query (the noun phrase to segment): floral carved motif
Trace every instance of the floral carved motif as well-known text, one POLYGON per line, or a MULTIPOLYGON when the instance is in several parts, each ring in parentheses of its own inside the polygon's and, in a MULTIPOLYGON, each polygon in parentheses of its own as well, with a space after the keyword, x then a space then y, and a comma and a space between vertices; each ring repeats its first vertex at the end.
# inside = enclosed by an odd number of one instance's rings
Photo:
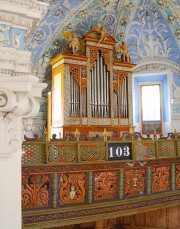
POLYGON ((86 78, 82 78, 81 81, 81 93, 84 94, 82 93, 86 90, 87 86, 87 79, 86 78))
POLYGON ((145 194, 146 182, 145 178, 146 174, 146 169, 144 168, 140 169, 127 169, 125 172, 125 188, 124 193, 125 197, 133 197, 143 195, 145 194))
POLYGON ((119 84, 122 84, 123 80, 127 77, 127 74, 121 73, 119 73, 118 76, 119 80, 119 84))
POLYGON ((118 82, 117 81, 113 81, 113 89, 116 94, 117 96, 118 94, 118 82))
POLYGON ((74 66, 70 66, 69 70, 71 74, 75 80, 78 85, 80 85, 80 67, 74 66))
POLYGON ((118 95, 119 86, 123 83, 123 81, 127 76, 127 74, 121 73, 117 71, 114 71, 113 74, 113 79, 114 77, 113 82, 113 88, 114 92, 118 95))
POLYGON ((106 49, 101 49, 102 55, 103 59, 104 57, 105 63, 107 65, 107 69, 109 72, 110 68, 110 50, 106 49))
POLYGON ((60 175, 59 192, 59 204, 62 205, 75 204, 84 203, 85 201, 86 192, 85 188, 86 182, 86 173, 70 173, 68 174, 62 174, 60 175))
POLYGON ((97 60, 98 56, 98 49, 92 48, 90 50, 90 71, 94 66, 94 62, 97 60))
POLYGON ((152 193, 160 192, 165 191, 170 191, 171 178, 170 174, 171 176, 171 170, 170 166, 165 166, 161 167, 153 167, 152 170, 152 193))
POLYGON ((34 175, 30 176, 23 176, 22 179, 22 207, 23 209, 40 208, 49 207, 49 202, 50 200, 49 195, 49 191, 50 175, 34 175))
POLYGON ((116 171, 111 171, 107 172, 95 172, 94 175, 94 201, 98 201, 107 200, 117 199, 118 197, 118 172, 116 171))
POLYGON ((176 189, 180 189, 180 165, 177 165, 176 168, 176 189))
POLYGON ((107 69, 109 72, 110 68, 110 50, 98 47, 98 48, 93 47, 91 48, 90 49, 90 71, 94 66, 94 62, 97 60, 98 56, 98 51, 101 51, 101 54, 104 59, 106 66, 107 64, 107 69))

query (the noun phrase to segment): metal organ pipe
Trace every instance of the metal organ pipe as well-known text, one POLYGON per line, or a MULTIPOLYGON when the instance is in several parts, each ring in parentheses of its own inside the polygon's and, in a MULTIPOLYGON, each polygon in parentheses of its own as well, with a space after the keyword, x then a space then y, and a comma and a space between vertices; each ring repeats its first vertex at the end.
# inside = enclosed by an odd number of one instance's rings
POLYGON ((120 92, 119 90, 120 98, 120 109, 121 113, 120 117, 123 118, 128 118, 128 100, 127 85, 127 78, 125 78, 122 82, 119 88, 120 92))
POLYGON ((100 79, 99 64, 99 54, 98 52, 98 57, 96 63, 96 74, 97 78, 96 76, 97 80, 97 107, 98 105, 97 110, 97 117, 100 117, 100 105, 101 107, 100 100, 100 79))
POLYGON ((106 66, 104 65, 103 77, 104 91, 104 117, 107 117, 107 96, 106 98, 107 93, 106 80, 106 66))
POLYGON ((70 96, 70 108, 71 106, 70 112, 70 116, 72 117, 76 117, 80 115, 80 97, 79 92, 80 94, 80 89, 78 83, 77 84, 73 77, 71 74, 70 81, 70 91, 71 89, 70 96))
POLYGON ((92 69, 91 74, 91 109, 92 117, 94 117, 94 109, 95 111, 94 107, 95 109, 94 98, 95 98, 93 89, 94 87, 94 73, 93 75, 94 71, 92 69))
POLYGON ((104 63, 103 57, 102 57, 100 52, 98 52, 98 57, 91 72, 91 111, 92 117, 97 117, 101 118, 105 117, 109 117, 109 74, 107 70, 106 66, 104 63))
POLYGON ((104 117, 104 94, 103 79, 103 59, 101 55, 100 58, 100 75, 101 89, 100 87, 101 95, 101 117, 104 117))

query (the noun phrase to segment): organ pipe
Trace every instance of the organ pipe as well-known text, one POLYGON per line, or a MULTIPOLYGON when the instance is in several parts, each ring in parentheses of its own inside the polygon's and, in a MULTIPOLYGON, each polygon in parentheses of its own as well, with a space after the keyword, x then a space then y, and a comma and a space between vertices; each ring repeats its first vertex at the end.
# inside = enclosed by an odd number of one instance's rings
POLYGON ((128 118, 128 94, 127 89, 128 91, 127 84, 127 77, 125 77, 125 78, 122 82, 119 88, 120 102, 120 117, 123 118, 128 118))
POLYGON ((100 118, 109 117, 109 109, 110 111, 109 104, 109 95, 110 97, 109 88, 109 73, 100 52, 98 52, 98 57, 91 72, 91 113, 92 117, 98 117, 100 118))
POLYGON ((70 117, 78 117, 80 114, 80 95, 79 97, 80 89, 78 84, 74 79, 72 75, 70 77, 70 92, 71 90, 70 97, 70 117))

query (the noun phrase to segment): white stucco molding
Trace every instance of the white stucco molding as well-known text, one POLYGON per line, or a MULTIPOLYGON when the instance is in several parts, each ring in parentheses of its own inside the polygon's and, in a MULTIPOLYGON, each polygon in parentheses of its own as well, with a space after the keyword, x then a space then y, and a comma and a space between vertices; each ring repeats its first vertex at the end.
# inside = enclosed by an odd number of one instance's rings
POLYGON ((1 125, 0 132, 0 154, 10 154, 17 151, 19 149, 21 149, 22 139, 22 130, 24 129, 29 132, 33 124, 33 118, 38 114, 40 105, 39 104, 39 99, 41 96, 42 91, 48 84, 38 82, 38 78, 32 75, 26 76, 1 77, 0 78, 0 127, 1 125))
POLYGON ((35 0, 26 1, 24 0, 0 0, 0 23, 9 25, 15 27, 21 28, 27 30, 26 34, 26 38, 28 36, 35 27, 40 19, 41 19, 46 12, 47 12, 49 4, 35 0))
POLYGON ((170 70, 179 72, 180 70, 180 65, 177 64, 169 61, 167 59, 156 57, 152 58, 146 58, 141 61, 132 69, 133 71, 133 73, 141 73, 156 72, 160 72, 165 71, 170 69, 170 70))
POLYGON ((28 51, 20 50, 14 49, 16 48, 4 47, 0 47, 0 70, 1 76, 4 75, 10 75, 8 76, 14 75, 18 75, 31 74, 32 70, 32 66, 31 53, 28 51))

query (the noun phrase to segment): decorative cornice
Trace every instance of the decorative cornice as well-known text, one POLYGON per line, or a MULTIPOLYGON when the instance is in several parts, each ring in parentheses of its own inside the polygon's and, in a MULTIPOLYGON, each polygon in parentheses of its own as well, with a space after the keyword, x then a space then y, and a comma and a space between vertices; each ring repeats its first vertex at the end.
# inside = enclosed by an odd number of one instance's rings
POLYGON ((25 37, 27 37, 31 32, 31 31, 38 21, 46 12, 48 8, 49 4, 37 1, 37 0, 26 1, 18 0, 11 0, 3 1, 5 0, 0 0, 0 22, 10 25, 14 27, 19 27, 23 29, 27 30, 25 37))
POLYGON ((85 222, 90 222, 98 220, 104 220, 102 219, 112 218, 129 215, 136 214, 138 209, 139 213, 146 211, 150 211, 161 208, 171 206, 178 205, 180 198, 178 191, 177 193, 164 195, 165 196, 157 196, 152 198, 146 199, 148 198, 142 199, 136 199, 130 202, 125 201, 125 202, 121 201, 120 200, 118 204, 113 202, 109 203, 104 203, 104 206, 95 206, 91 208, 82 207, 77 210, 73 209, 69 211, 64 209, 57 209, 49 212, 45 210, 42 212, 37 211, 32 214, 32 212, 23 212, 23 222, 25 226, 29 226, 32 228, 38 228, 38 224, 44 228, 48 228, 52 226, 52 225, 61 226, 75 224, 85 222), (69 218, 71 220, 66 220, 69 218))
POLYGON ((29 28, 30 27, 31 29, 33 20, 31 19, 22 17, 18 15, 12 14, 1 12, 0 16, 0 20, 1 22, 5 22, 9 24, 9 23, 14 25, 16 26, 20 26, 29 28))
POLYGON ((29 9, 41 11, 43 13, 45 13, 47 11, 48 5, 49 4, 40 1, 34 0, 29 1, 15 0, 9 0, 3 1, 5 0, 0 0, 1 3, 2 1, 1 5, 4 2, 6 2, 21 6, 24 8, 25 7, 29 8, 29 9))
MULTIPOLYGON (((56 165, 50 166, 52 165, 46 166, 24 166, 22 167, 22 171, 24 175, 32 173, 34 174, 35 173, 41 174, 46 173, 53 173, 68 172, 87 171, 91 171, 98 170, 96 171, 107 170, 117 170, 132 167, 126 162, 124 162, 120 161, 122 162, 100 163, 102 164, 97 163, 91 164, 81 164, 61 165, 56 165)), ((180 158, 170 158, 166 159, 149 160, 145 161, 137 161, 133 164, 133 168, 140 168, 143 166, 140 166, 146 162, 146 166, 151 166, 155 165, 159 166, 171 163, 180 163, 180 158)), ((29 144, 30 142, 26 143, 29 144)))
POLYGON ((4 47, 0 47, 0 72, 4 75, 22 75, 27 74, 25 75, 31 74, 32 70, 31 53, 28 51, 17 50, 14 48, 4 47))
POLYGON ((169 69, 171 69, 173 71, 180 71, 180 65, 177 64, 173 62, 168 61, 170 60, 157 58, 153 57, 155 58, 146 58, 139 62, 133 69, 133 73, 137 73, 152 72, 165 71, 169 69))

